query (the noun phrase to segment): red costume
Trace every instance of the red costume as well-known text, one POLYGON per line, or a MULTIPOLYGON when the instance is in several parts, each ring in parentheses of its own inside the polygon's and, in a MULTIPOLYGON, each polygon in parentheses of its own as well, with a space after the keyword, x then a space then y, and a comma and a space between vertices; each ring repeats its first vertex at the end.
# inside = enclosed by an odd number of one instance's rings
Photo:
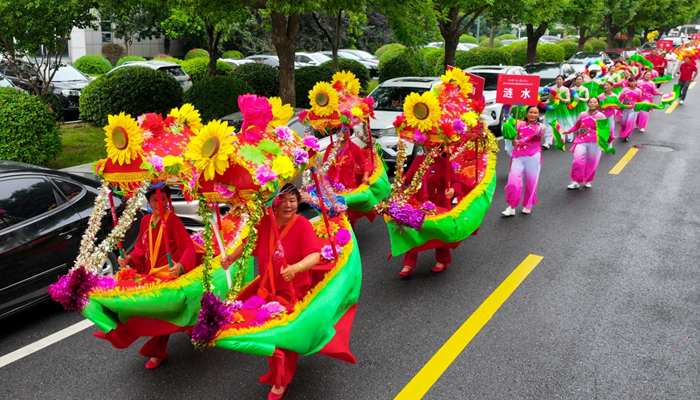
POLYGON ((659 55, 649 55, 645 57, 645 58, 652 63, 654 67, 653 69, 657 71, 661 77, 662 75, 663 77, 667 62, 665 58, 659 55))
MULTIPOLYGON (((328 169, 327 176, 335 183, 340 183, 348 190, 356 188, 362 183, 362 179, 365 172, 371 173, 365 155, 362 149, 349 139, 343 149, 340 149, 335 159, 328 169)), ((327 160, 333 146, 329 146, 326 150, 324 157, 324 163, 327 160)))
MULTIPOLYGON (((449 187, 455 190, 454 197, 458 197, 461 193, 461 183, 450 162, 445 157, 437 157, 434 161, 427 169, 424 177, 422 186, 415 195, 412 201, 417 201, 420 205, 428 200, 438 207, 447 208, 451 208, 451 200, 447 199, 445 192, 449 187)), ((405 176, 404 182, 408 184, 411 182, 419 167, 425 160, 426 155, 420 155, 415 158, 405 176)), ((451 263, 451 257, 450 248, 443 246, 435 249, 436 257, 436 261, 445 265, 451 263)), ((408 251, 404 256, 403 265, 415 268, 417 264, 417 258, 418 252, 408 251)))

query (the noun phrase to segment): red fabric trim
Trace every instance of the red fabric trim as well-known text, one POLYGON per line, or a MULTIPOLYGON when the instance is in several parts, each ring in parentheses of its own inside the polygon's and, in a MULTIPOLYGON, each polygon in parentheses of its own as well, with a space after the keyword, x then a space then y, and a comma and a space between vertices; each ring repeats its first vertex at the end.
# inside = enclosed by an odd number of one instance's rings
POLYGON ((142 337, 148 337, 168 335, 174 333, 188 331, 193 327, 183 327, 175 325, 165 321, 139 317, 134 317, 124 324, 119 323, 116 328, 106 333, 100 332, 94 332, 93 335, 98 338, 108 340, 116 349, 124 349, 128 347, 137 340, 142 337))
POLYGON ((358 363, 356 359, 349 349, 350 334, 356 311, 356 304, 349 308, 334 326, 336 332, 332 339, 317 353, 323 354, 336 359, 354 364, 358 363))
POLYGON ((447 247, 454 250, 458 247, 461 241, 451 243, 447 243, 437 239, 432 239, 420 246, 414 248, 409 251, 412 252, 420 252, 434 249, 440 247, 447 247))

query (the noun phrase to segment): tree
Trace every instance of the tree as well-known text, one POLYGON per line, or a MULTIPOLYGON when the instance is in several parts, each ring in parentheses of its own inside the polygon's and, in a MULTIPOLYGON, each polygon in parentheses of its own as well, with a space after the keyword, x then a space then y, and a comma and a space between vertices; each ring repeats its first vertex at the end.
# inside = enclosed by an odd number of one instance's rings
POLYGON ((45 99, 47 94, 52 93, 51 82, 61 62, 72 28, 90 28, 97 17, 90 10, 95 6, 91 2, 82 0, 23 0, 21 1, 0 1, 0 54, 6 59, 2 62, 7 64, 22 83, 26 84, 45 99))
POLYGON ((603 17, 604 21, 604 25, 607 31, 606 39, 608 51, 609 50, 613 49, 614 39, 621 30, 628 26, 635 16, 641 0, 605 0, 605 9, 603 17))
POLYGON ((603 0, 570 0, 562 21, 563 22, 576 28, 579 37, 577 51, 583 51, 585 44, 590 38, 597 37, 603 29, 603 13, 605 9, 605 5, 603 0))
POLYGON ((441 37, 444 39, 445 60, 444 67, 455 64, 455 60, 456 50, 459 43, 459 37, 465 33, 485 10, 492 5, 494 0, 437 0, 433 2, 441 37))
POLYGON ((364 14, 366 12, 365 5, 365 0, 327 0, 322 2, 321 11, 313 11, 311 14, 315 22, 330 44, 332 50, 333 68, 338 71, 338 51, 341 41, 344 14, 348 14, 348 20, 354 15, 364 14))
POLYGON ((122 39, 125 45, 126 55, 131 55, 131 48, 134 40, 139 41, 146 39, 158 38, 164 34, 164 30, 160 27, 160 22, 170 18, 167 8, 157 7, 149 3, 138 3, 138 4, 119 2, 107 2, 104 6, 100 7, 99 12, 101 21, 109 21, 114 25, 113 32, 116 38, 122 39))

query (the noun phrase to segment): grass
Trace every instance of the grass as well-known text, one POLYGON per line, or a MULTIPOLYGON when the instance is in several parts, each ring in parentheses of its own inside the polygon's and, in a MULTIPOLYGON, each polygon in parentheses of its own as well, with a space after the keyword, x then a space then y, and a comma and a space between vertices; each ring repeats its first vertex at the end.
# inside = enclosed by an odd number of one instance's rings
POLYGON ((379 81, 376 79, 371 79, 368 85, 368 89, 362 93, 360 93, 364 96, 366 96, 370 93, 379 85, 379 81))
POLYGON ((62 142, 62 149, 61 153, 53 162, 49 164, 49 167, 59 169, 93 162, 99 159, 106 158, 106 152, 104 139, 105 137, 102 127, 89 123, 77 123, 61 126, 62 142))

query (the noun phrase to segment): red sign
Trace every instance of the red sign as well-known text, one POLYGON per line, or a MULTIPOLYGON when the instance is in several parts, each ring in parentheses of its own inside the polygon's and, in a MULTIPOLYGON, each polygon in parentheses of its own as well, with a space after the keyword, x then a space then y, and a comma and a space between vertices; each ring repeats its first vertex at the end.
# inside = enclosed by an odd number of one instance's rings
POLYGON ((536 75, 508 75, 498 74, 496 101, 497 103, 506 104, 529 105, 538 105, 538 96, 540 77, 536 75))
MULTIPOLYGON (((465 71, 462 71, 469 77, 469 81, 472 85, 472 93, 468 97, 473 100, 478 101, 483 101, 483 91, 485 84, 485 79, 477 75, 475 75, 465 71)), ((447 70, 451 70, 455 67, 451 66, 447 66, 447 70)))
POLYGON ((700 34, 692 34, 691 37, 692 40, 700 40, 700 34))
POLYGON ((657 43, 657 48, 668 52, 672 50, 673 48, 673 41, 671 40, 658 40, 657 43))

